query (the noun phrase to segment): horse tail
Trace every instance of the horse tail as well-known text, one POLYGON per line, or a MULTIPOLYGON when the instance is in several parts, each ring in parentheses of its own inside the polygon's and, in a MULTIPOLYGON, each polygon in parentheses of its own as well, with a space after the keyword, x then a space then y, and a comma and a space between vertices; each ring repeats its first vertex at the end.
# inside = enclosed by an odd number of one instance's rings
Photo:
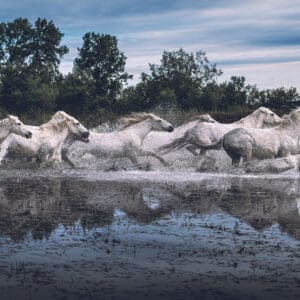
POLYGON ((189 140, 188 142, 188 137, 189 133, 187 131, 182 137, 175 139, 170 143, 166 145, 162 146, 158 148, 157 152, 164 154, 170 153, 170 152, 178 150, 190 144, 189 140))

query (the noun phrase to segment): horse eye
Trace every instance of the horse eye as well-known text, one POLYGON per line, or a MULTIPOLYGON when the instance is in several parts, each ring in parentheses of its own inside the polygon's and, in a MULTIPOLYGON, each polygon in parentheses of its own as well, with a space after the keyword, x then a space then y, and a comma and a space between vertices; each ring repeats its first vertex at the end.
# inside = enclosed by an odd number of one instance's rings
POLYGON ((78 121, 75 125, 79 126, 80 124, 78 121))
POLYGON ((160 119, 156 121, 161 122, 163 121, 160 119))
POLYGON ((19 126, 23 125, 19 122, 16 124, 19 126))

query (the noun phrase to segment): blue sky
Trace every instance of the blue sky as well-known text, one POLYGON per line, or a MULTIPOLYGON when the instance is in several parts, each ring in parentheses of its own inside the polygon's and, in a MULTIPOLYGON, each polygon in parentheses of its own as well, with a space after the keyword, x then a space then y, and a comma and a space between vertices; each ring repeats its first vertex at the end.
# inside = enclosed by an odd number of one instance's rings
POLYGON ((149 71, 148 63, 158 63, 164 50, 176 50, 181 47, 185 50, 191 52, 202 50, 206 52, 210 60, 218 65, 224 72, 221 80, 228 80, 232 75, 245 76, 248 83, 257 84, 259 88, 267 88, 296 86, 300 92, 300 0, 253 0, 249 1, 239 0, 86 0, 0 0, 0 21, 4 22, 13 20, 18 17, 27 17, 32 23, 39 17, 44 17, 54 22, 64 34, 63 43, 70 48, 70 53, 63 58, 60 68, 64 74, 72 70, 73 60, 77 55, 77 47, 81 46, 83 33, 91 31, 116 35, 119 41, 119 47, 127 57, 127 71, 135 76, 132 83, 139 81, 139 73, 149 71))

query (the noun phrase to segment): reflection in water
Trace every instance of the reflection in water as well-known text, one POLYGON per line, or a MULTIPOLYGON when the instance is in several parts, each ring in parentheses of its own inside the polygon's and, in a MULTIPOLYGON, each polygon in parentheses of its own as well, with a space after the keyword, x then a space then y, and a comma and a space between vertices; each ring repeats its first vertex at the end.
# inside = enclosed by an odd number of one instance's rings
POLYGON ((0 281, 1 299, 43 300, 62 299, 169 299, 275 299, 300 299, 299 259, 300 221, 299 212, 300 194, 298 180, 237 177, 225 178, 206 175, 188 175, 170 176, 140 172, 136 175, 89 174, 85 178, 42 176, 1 177, 0 182, 0 281))
POLYGON ((70 178, 47 178, 42 177, 29 179, 23 178, 8 178, 0 180, 0 231, 2 236, 8 236, 15 240, 22 240, 30 233, 33 239, 47 238, 59 224, 66 226, 71 226, 79 220, 83 229, 90 229, 107 226, 114 223, 114 214, 116 209, 124 212, 128 219, 133 220, 140 224, 148 224, 173 213, 178 216, 184 213, 197 214, 199 218, 206 215, 221 214, 229 215, 252 226, 256 230, 264 230, 274 224, 279 224, 281 231, 286 232, 296 240, 300 240, 300 228, 299 205, 300 193, 298 180, 285 179, 239 178, 215 178, 203 179, 198 182, 166 183, 143 183, 92 181, 70 178))
POLYGON ((293 237, 298 240, 300 240, 300 217, 297 208, 297 198, 300 192, 298 185, 298 180, 280 180, 280 182, 259 179, 261 180, 243 181, 238 184, 233 184, 229 190, 224 194, 219 205, 221 206, 223 210, 240 219, 246 222, 257 230, 262 230, 266 229, 272 225, 278 223, 282 231, 289 233, 293 237), (235 202, 229 203, 233 196, 235 197, 235 202))

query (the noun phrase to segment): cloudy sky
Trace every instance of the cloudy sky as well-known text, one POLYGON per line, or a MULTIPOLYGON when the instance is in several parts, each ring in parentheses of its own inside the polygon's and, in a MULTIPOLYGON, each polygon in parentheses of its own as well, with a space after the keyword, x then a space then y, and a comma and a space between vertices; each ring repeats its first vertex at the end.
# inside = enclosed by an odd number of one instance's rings
POLYGON ((296 86, 300 91, 300 4, 299 0, 190 0, 0 0, 0 21, 5 22, 18 17, 27 17, 32 23, 39 17, 43 17, 53 21, 65 35, 62 42, 70 48, 70 53, 64 57, 61 63, 61 72, 66 73, 72 70, 73 60, 77 55, 77 47, 81 46, 83 33, 91 31, 116 35, 119 41, 119 47, 127 57, 127 70, 130 74, 134 74, 134 83, 138 81, 140 72, 148 72, 148 63, 158 63, 164 50, 176 50, 181 47, 185 50, 191 52, 202 50, 206 52, 211 62, 216 63, 224 72, 222 79, 227 80, 233 75, 242 75, 246 77, 248 83, 257 84, 259 88, 267 88, 296 86))

